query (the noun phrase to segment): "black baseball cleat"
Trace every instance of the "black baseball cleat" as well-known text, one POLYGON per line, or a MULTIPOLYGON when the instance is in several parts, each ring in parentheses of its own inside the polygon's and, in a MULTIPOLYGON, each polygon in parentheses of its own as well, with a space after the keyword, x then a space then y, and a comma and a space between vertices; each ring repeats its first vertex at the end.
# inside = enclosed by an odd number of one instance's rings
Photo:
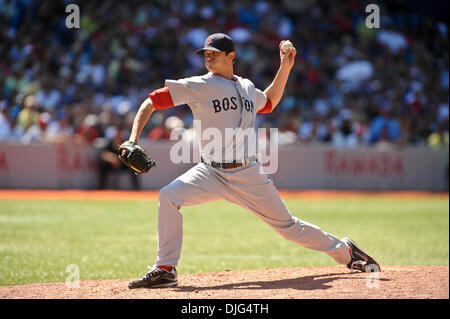
POLYGON ((148 267, 152 269, 144 276, 138 279, 133 281, 128 284, 129 289, 142 288, 159 288, 174 287, 178 285, 177 274, 176 270, 173 266, 170 272, 164 269, 156 267, 148 267))
POLYGON ((358 247, 351 239, 347 238, 341 239, 347 244, 350 249, 351 259, 350 263, 346 265, 349 269, 353 269, 358 270, 362 272, 380 272, 381 269, 378 263, 370 256, 358 247))

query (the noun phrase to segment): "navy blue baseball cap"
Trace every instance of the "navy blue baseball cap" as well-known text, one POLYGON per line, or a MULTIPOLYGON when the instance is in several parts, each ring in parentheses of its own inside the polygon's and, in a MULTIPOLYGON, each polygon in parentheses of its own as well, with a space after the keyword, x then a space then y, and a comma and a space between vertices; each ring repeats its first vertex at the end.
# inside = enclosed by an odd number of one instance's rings
POLYGON ((216 33, 207 37, 204 43, 204 47, 196 51, 197 55, 202 55, 205 50, 208 50, 218 52, 224 52, 228 53, 234 51, 234 44, 232 39, 228 35, 221 33, 216 33))

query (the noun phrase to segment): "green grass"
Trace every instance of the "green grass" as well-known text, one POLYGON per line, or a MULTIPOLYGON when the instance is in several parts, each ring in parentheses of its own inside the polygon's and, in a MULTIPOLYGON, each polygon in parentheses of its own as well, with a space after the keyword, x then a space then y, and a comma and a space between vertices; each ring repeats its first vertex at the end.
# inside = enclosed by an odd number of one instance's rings
MULTIPOLYGON (((155 259, 157 240, 157 201, 16 201, 2 200, 0 204, 0 285, 15 285, 42 282, 63 282, 70 275, 66 270, 67 265, 74 264, 79 266, 81 280, 131 278, 143 275, 155 259)), ((434 198, 410 200, 368 197, 351 200, 302 201, 287 200, 286 204, 294 216, 321 227, 325 231, 339 237, 350 237, 377 259, 381 265, 449 265, 449 216, 448 199, 438 199, 434 198)), ((325 254, 303 248, 283 238, 251 213, 242 208, 224 201, 183 208, 184 224, 184 238, 182 255, 178 269, 179 274, 233 270, 308 266, 335 265, 334 261, 325 254)))

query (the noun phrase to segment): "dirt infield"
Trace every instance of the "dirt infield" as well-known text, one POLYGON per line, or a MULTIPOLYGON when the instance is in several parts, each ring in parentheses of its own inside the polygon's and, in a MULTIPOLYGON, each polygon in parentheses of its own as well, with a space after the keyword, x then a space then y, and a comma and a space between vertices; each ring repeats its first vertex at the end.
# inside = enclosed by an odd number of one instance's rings
POLYGON ((229 271, 214 273, 207 273, 188 275, 179 274, 179 286, 172 288, 146 289, 139 289, 129 290, 126 285, 131 279, 91 281, 81 281, 78 288, 67 288, 65 283, 51 283, 0 287, 0 299, 7 299, 449 299, 449 266, 383 266, 378 278, 372 277, 375 273, 365 273, 353 272, 342 266, 328 267, 287 268, 244 271, 229 271))

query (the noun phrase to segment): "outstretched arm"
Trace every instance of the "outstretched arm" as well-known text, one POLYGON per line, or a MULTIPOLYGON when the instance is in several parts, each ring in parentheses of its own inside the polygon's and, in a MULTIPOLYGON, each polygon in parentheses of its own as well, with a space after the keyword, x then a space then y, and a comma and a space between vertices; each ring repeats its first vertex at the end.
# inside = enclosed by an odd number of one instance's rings
POLYGON ((293 48, 286 54, 281 50, 281 46, 284 41, 281 41, 279 45, 280 53, 280 60, 281 60, 279 69, 272 83, 266 89, 264 92, 270 100, 272 104, 272 109, 274 109, 277 105, 281 99, 291 70, 294 64, 296 54, 296 50, 297 49, 293 48))
POLYGON ((152 100, 148 97, 140 106, 138 111, 133 122, 132 129, 129 140, 133 142, 137 143, 139 139, 143 129, 149 119, 151 114, 152 114, 155 109, 154 108, 152 100))

